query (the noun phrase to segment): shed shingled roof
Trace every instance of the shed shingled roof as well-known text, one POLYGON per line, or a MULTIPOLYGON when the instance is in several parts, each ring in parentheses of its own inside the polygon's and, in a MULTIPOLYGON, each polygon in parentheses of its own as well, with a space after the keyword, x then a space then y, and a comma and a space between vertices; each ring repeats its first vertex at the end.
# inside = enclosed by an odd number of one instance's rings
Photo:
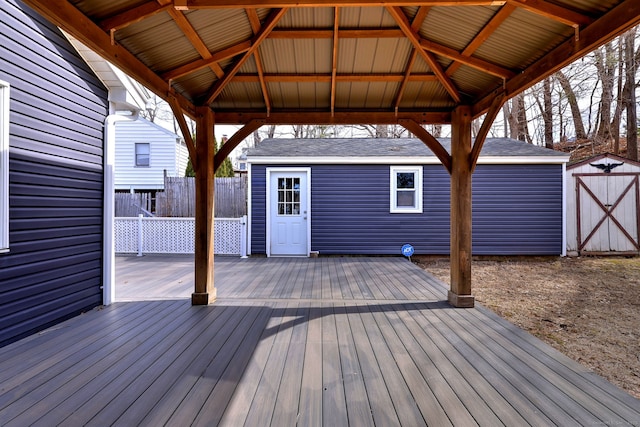
MULTIPOLYGON (((247 159, 258 157, 394 157, 434 156, 433 152, 419 139, 411 138, 392 139, 388 138, 339 138, 309 139, 288 139, 275 138, 263 140, 255 147, 247 151, 247 159)), ((479 157, 549 157, 570 159, 568 154, 552 150, 517 140, 506 138, 487 138, 479 157)), ((437 139, 449 153, 451 140, 447 138, 439 138, 437 139)))

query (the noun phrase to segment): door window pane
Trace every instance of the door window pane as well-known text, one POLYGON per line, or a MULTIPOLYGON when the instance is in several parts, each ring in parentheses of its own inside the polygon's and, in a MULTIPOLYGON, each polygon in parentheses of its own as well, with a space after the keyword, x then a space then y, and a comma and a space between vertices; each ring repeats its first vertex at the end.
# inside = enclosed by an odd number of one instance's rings
POLYGON ((290 177, 285 178, 278 178, 278 215, 300 215, 300 178, 290 177))

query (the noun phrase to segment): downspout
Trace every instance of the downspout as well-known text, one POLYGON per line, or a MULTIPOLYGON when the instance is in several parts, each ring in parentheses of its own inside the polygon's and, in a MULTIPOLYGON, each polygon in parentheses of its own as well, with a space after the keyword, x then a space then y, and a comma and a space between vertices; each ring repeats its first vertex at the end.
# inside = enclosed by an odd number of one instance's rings
POLYGON ((103 227, 104 243, 103 250, 104 254, 103 263, 103 305, 111 305, 115 300, 115 253, 114 230, 114 218, 115 214, 114 209, 115 204, 114 187, 115 145, 116 127, 116 123, 122 121, 130 121, 138 119, 138 112, 134 111, 131 115, 114 114, 113 107, 110 107, 110 114, 105 118, 104 133, 104 180, 103 221, 103 227))

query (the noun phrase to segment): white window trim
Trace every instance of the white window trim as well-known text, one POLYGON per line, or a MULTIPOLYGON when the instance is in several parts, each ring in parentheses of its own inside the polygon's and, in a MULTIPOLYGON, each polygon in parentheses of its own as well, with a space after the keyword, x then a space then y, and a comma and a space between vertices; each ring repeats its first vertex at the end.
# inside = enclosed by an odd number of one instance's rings
POLYGON ((134 145, 134 166, 137 168, 146 168, 150 167, 151 163, 151 150, 150 146, 151 144, 147 142, 135 142, 134 145), (138 154, 137 150, 138 146, 142 146, 143 145, 147 145, 149 153, 148 154, 148 163, 145 165, 138 164, 138 154))
POLYGON ((0 253, 9 251, 9 132, 10 84, 0 80, 0 253))
POLYGON ((422 166, 390 166, 390 213, 423 213, 423 170, 422 166), (416 174, 415 184, 417 207, 397 207, 397 192, 396 183, 397 185, 396 174, 399 172, 412 172, 416 174))

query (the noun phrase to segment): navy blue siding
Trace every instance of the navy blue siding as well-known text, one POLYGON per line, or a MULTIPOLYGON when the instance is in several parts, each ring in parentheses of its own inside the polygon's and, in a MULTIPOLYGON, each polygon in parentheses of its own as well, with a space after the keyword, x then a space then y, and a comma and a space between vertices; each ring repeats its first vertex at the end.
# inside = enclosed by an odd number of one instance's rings
POLYGON ((56 27, 16 0, 0 2, 0 79, 11 84, 9 177, 10 253, 0 254, 0 346, 8 343, 102 303, 103 217, 103 125, 107 112, 107 91, 56 27))
MULTIPOLYGON (((312 250, 325 254, 399 254, 402 244, 411 243, 418 254, 448 254, 450 242, 450 178, 441 165, 424 165, 423 170, 423 214, 401 214, 389 212, 389 165, 313 165, 311 174, 312 190, 311 210, 312 214, 312 250)), ((479 165, 473 179, 473 254, 478 255, 527 255, 560 254, 562 249, 562 165, 479 165)), ((265 253, 265 167, 252 165, 252 253, 265 253)))

